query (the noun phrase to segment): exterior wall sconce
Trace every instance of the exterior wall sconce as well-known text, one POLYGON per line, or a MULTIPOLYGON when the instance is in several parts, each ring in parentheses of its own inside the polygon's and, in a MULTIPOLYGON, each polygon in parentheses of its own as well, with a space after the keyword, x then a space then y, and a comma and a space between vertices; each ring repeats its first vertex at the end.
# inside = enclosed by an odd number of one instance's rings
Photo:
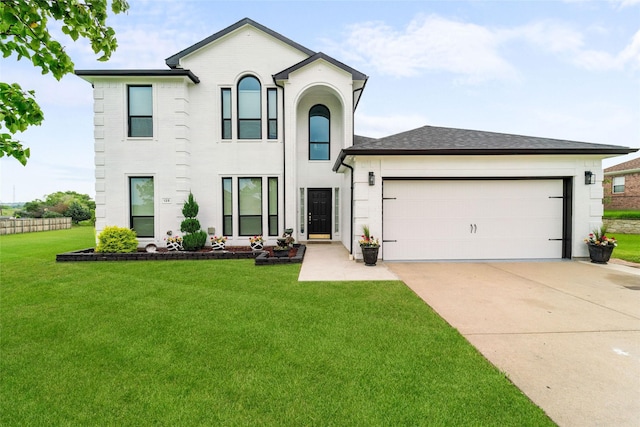
POLYGON ((368 177, 368 182, 369 186, 374 186, 375 184, 375 179, 374 172, 371 172, 370 170, 368 177))
POLYGON ((596 183, 596 175, 590 171, 585 171, 585 185, 591 185, 596 183))

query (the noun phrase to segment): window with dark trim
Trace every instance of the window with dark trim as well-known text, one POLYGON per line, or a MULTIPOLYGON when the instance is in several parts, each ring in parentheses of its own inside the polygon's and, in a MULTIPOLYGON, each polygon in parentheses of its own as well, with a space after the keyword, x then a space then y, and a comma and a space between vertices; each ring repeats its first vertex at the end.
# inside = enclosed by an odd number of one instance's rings
POLYGON ((221 126, 222 132, 222 139, 232 139, 232 129, 231 106, 231 88, 222 88, 221 91, 222 122, 221 126))
POLYGON ((154 182, 153 177, 129 177, 130 208, 130 228, 135 231, 138 237, 154 237, 154 182))
POLYGON ((269 236, 278 236, 278 177, 268 177, 268 230, 269 236))
POLYGON ((127 87, 128 95, 128 137, 153 137, 153 113, 152 90, 152 86, 148 85, 140 86, 131 85, 127 87))
POLYGON ((223 227, 222 234, 225 236, 233 236, 233 207, 232 178, 223 178, 222 181, 223 199, 222 203, 223 213, 223 227))
POLYGON ((615 194, 624 193, 625 187, 625 177, 623 176, 613 177, 613 181, 612 192, 615 194))
POLYGON ((278 125, 277 120, 278 116, 277 93, 277 89, 273 88, 269 88, 267 91, 267 107, 268 129, 268 139, 278 139, 278 125))
POLYGON ((263 235, 262 224, 262 178, 258 177, 249 177, 247 178, 238 178, 238 189, 239 235, 244 236, 263 235))
POLYGON ((309 112, 309 160, 330 160, 330 113, 327 107, 319 104, 312 107, 309 112))
POLYGON ((246 76, 239 81, 237 89, 238 93, 237 97, 238 109, 238 139, 261 139, 262 135, 261 114, 262 107, 261 100, 261 86, 259 80, 252 76, 246 76))

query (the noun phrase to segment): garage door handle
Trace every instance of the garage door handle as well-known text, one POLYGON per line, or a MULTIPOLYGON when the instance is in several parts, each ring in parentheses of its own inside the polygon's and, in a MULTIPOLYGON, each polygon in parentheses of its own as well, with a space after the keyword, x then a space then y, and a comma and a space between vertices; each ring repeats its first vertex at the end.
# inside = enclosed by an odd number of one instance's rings
POLYGON ((470 224, 470 233, 472 234, 476 234, 477 232, 477 224, 470 224))

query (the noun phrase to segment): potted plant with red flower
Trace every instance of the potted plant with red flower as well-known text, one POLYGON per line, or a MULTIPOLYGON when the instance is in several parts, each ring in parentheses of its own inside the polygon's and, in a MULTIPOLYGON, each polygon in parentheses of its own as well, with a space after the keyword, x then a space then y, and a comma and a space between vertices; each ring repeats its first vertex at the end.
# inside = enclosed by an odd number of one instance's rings
POLYGON ((363 255, 363 259, 366 266, 375 266, 377 262, 378 254, 380 246, 380 241, 370 234, 369 226, 365 225, 362 227, 363 233, 359 242, 363 255))

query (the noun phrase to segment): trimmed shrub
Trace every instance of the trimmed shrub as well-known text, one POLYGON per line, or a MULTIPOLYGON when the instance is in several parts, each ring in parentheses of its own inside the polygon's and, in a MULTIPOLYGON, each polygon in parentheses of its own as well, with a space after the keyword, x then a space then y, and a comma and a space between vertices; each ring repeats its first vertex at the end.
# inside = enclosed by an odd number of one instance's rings
POLYGON ((206 243, 207 239, 207 233, 201 230, 194 233, 186 234, 183 236, 183 240, 182 244, 185 251, 196 251, 204 247, 206 243))
POLYGON ((102 253, 131 253, 137 251, 138 243, 137 237, 135 231, 127 228, 112 226, 106 226, 98 237, 99 242, 95 252, 102 253))
POLYGON ((199 221, 195 218, 186 218, 186 219, 182 221, 180 230, 184 233, 194 233, 200 231, 201 226, 200 225, 199 221))
POLYGON ((185 217, 181 224, 181 231, 186 233, 183 237, 183 248, 187 251, 197 251, 205 246, 208 234, 200 229, 200 224, 196 217, 199 211, 199 207, 194 198, 193 194, 191 192, 183 206, 182 212, 185 217))
POLYGON ((183 207, 182 212, 185 218, 195 218, 197 215, 199 211, 199 207, 194 198, 193 194, 191 192, 188 197, 188 200, 184 203, 183 207))

